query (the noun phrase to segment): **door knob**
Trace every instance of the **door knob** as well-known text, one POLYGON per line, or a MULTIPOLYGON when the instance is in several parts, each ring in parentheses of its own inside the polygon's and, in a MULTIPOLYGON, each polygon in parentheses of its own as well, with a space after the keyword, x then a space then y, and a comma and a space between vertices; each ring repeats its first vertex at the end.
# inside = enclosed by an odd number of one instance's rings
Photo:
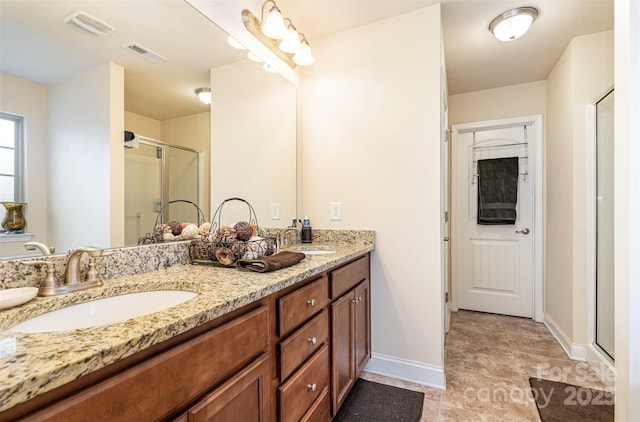
POLYGON ((521 233, 525 235, 529 234, 530 232, 531 231, 527 228, 525 228, 521 230, 516 230, 515 233, 521 233))

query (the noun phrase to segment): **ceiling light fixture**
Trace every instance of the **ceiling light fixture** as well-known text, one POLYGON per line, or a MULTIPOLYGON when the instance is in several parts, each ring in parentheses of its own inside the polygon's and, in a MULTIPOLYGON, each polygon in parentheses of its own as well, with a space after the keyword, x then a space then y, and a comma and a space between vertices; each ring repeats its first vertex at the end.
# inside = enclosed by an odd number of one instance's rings
POLYGON ((489 28, 490 32, 499 40, 504 41, 512 41, 522 36, 527 32, 538 15, 538 10, 532 7, 519 7, 505 12, 498 16, 490 23, 489 28))
POLYGON ((273 0, 268 0, 263 3, 262 8, 261 19, 259 19, 246 9, 242 11, 242 20, 247 30, 271 50, 281 59, 293 69, 296 65, 306 66, 312 64, 315 60, 311 54, 309 43, 306 39, 303 34, 299 33, 292 21, 288 18, 283 17, 282 13, 273 0))
POLYGON ((212 102, 212 98, 211 89, 209 88, 199 88, 195 90, 195 92, 201 102, 205 104, 210 105, 212 102))

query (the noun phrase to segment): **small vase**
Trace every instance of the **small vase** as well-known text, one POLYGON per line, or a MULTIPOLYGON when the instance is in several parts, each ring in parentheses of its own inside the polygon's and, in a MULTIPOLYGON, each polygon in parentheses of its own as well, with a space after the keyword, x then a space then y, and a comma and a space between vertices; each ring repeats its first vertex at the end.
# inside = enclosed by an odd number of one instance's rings
POLYGON ((26 225, 26 221, 24 215, 24 210, 27 204, 18 202, 2 202, 2 205, 5 207, 6 211, 4 218, 1 224, 2 228, 6 230, 7 233, 23 233, 26 225))

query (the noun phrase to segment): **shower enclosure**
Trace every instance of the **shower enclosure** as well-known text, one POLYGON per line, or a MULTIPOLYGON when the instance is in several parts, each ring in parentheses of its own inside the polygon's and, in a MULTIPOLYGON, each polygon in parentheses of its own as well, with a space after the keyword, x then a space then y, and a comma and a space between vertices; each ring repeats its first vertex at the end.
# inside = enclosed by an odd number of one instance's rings
POLYGON ((596 208, 596 243, 595 296, 596 301, 595 312, 596 321, 595 328, 595 341, 601 350, 613 360, 615 356, 614 341, 614 331, 615 325, 614 314, 614 199, 614 95, 613 89, 596 103, 596 208))
MULTIPOLYGON (((160 212, 169 201, 178 200, 186 200, 198 204, 199 180, 199 152, 188 148, 166 144, 149 138, 139 137, 138 148, 125 148, 125 245, 135 245, 140 237, 151 231, 160 212)), ((186 203, 175 203, 164 209, 162 222, 173 220, 198 223, 198 214, 196 208, 186 203)))

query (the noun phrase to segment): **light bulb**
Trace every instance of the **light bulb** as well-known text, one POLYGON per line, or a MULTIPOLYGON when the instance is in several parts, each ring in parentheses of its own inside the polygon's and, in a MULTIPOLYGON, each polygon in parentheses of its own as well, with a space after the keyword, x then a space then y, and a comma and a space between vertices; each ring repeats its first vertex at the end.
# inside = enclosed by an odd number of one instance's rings
POLYGON ((276 6, 273 6, 264 21, 262 25, 261 30, 263 34, 270 38, 279 40, 283 38, 287 32, 287 28, 284 22, 284 20, 280 11, 276 6))
POLYGON ((493 32, 496 38, 502 41, 510 41, 519 38, 527 32, 533 22, 533 18, 529 15, 519 15, 508 19, 500 23, 495 27, 493 32))
POLYGON ((528 7, 522 7, 520 8, 512 9, 495 18, 489 25, 489 29, 498 40, 503 41, 512 41, 522 36, 527 32, 538 15, 538 11, 534 8, 528 7))
POLYGON ((287 53, 297 53, 302 47, 300 40, 299 35, 293 26, 290 26, 286 34, 280 43, 279 46, 281 50, 287 53))
POLYGON ((204 103, 205 104, 210 105, 212 102, 212 98, 211 89, 209 88, 199 88, 195 91, 200 101, 204 103))
POLYGON ((292 59, 294 63, 303 66, 307 66, 313 64, 315 61, 315 59, 311 53, 310 47, 307 41, 303 41, 301 49, 294 55, 292 59))

